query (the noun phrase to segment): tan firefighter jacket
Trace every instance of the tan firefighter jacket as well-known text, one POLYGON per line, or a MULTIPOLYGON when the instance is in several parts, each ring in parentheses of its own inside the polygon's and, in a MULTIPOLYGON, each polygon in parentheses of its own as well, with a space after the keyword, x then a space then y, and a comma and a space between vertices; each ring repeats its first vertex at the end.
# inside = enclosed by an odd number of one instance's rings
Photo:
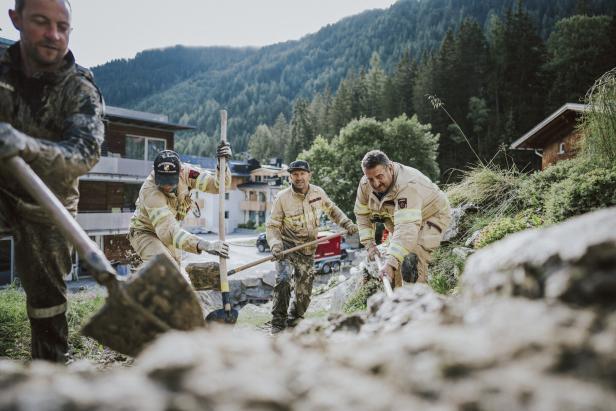
MULTIPOLYGON (((390 243, 387 249, 385 261, 392 266, 397 269, 404 258, 416 246, 420 229, 426 222, 435 226, 440 233, 444 232, 447 227, 438 227, 438 221, 448 221, 449 215, 449 205, 445 194, 421 172, 413 168, 394 162, 394 174, 391 188, 380 201, 375 195, 366 177, 362 177, 359 184, 354 209, 359 230, 360 241, 363 245, 367 246, 374 241, 374 223, 382 222, 390 233, 390 243), (447 215, 443 218, 433 218, 441 214, 447 215), (433 222, 428 222, 430 218, 433 222)), ((439 237, 432 246, 437 247, 440 241, 439 237)))
MULTIPOLYGON (((197 245, 200 238, 181 228, 180 223, 191 209, 192 201, 190 194, 193 189, 213 194, 218 193, 218 170, 215 176, 209 172, 194 166, 183 163, 181 167, 180 176, 176 193, 167 194, 160 191, 155 183, 153 170, 141 187, 136 204, 136 209, 130 223, 130 228, 154 233, 169 250, 179 249, 193 253, 198 253, 197 245)), ((227 189, 231 184, 231 174, 227 166, 225 180, 227 189)))
MULTIPOLYGON (((294 191, 291 186, 279 192, 274 201, 272 212, 266 224, 266 233, 268 244, 272 247, 277 244, 289 243, 293 246, 302 244, 317 239, 318 230, 321 216, 324 213, 339 226, 345 226, 350 220, 329 198, 323 189, 310 183, 308 191, 305 195, 294 191)), ((301 252, 307 255, 315 254, 316 246, 304 248, 301 252)))

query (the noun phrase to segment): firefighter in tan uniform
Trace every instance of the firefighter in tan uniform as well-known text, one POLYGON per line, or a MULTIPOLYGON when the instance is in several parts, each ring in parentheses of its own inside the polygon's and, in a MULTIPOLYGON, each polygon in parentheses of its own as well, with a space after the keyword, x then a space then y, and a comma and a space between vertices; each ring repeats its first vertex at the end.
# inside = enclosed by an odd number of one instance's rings
POLYGON ((314 265, 315 245, 283 256, 282 251, 317 239, 320 217, 324 213, 337 224, 346 230, 349 235, 357 233, 357 227, 329 198, 322 188, 309 184, 311 173, 309 165, 306 161, 297 160, 288 165, 292 186, 278 193, 273 205, 272 213, 266 224, 266 236, 273 256, 278 260, 276 264, 277 275, 273 295, 272 321, 271 333, 275 334, 289 327, 295 326, 302 318, 309 305, 315 272, 314 265), (291 301, 292 288, 294 288, 294 295, 291 301), (294 287, 290 284, 293 277, 294 287))
POLYGON ((374 223, 382 222, 390 233, 388 246, 384 256, 384 264, 380 272, 380 276, 387 275, 395 286, 402 286, 401 265, 406 255, 413 253, 417 255, 418 282, 426 282, 428 266, 432 253, 439 245, 450 221, 450 207, 445 194, 423 174, 414 168, 390 161, 386 154, 376 149, 367 153, 362 160, 362 167, 364 174, 359 184, 354 210, 359 228, 360 241, 368 250, 369 259, 373 260, 376 255, 381 256, 376 246, 374 235, 374 223))
MULTIPOLYGON (((144 262, 159 254, 165 254, 178 264, 181 270, 181 251, 196 253, 206 252, 228 258, 228 245, 221 241, 207 241, 181 228, 180 223, 185 217, 192 205, 191 193, 193 189, 209 193, 218 193, 218 170, 215 176, 206 171, 190 165, 181 163, 178 154, 170 150, 164 150, 158 154, 154 162, 154 168, 141 187, 134 214, 131 219, 129 233, 130 244, 144 262)), ((230 157, 232 151, 227 143, 219 145, 218 157, 230 157)), ((227 166, 225 180, 228 187, 231 182, 230 172, 227 166)))

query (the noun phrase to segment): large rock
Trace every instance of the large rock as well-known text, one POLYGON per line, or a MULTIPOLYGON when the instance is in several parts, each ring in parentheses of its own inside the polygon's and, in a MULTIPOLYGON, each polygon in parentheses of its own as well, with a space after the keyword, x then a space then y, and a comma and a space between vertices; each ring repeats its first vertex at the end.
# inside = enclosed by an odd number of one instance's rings
POLYGON ((462 279, 463 289, 467 296, 480 297, 496 293, 500 295, 555 299, 581 304, 614 304, 616 300, 616 207, 598 211, 573 218, 561 224, 542 229, 533 229, 514 234, 475 253, 467 261, 462 279))

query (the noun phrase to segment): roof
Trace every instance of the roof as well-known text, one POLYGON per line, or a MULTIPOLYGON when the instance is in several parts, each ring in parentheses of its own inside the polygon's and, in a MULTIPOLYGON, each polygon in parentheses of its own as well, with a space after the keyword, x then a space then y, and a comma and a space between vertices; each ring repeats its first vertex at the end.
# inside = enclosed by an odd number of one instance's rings
POLYGON ((8 39, 0 37, 0 47, 1 47, 5 48, 10 46, 16 41, 8 39))
MULTIPOLYGON (((205 157, 189 155, 180 155, 180 159, 182 162, 198 166, 204 169, 213 170, 217 167, 217 159, 212 157, 205 157)), ((248 162, 244 161, 234 160, 230 160, 229 165, 230 169, 233 176, 244 177, 250 177, 250 172, 246 170, 248 170, 248 162)))
POLYGON ((556 135, 562 135, 570 133, 575 127, 576 121, 579 114, 588 110, 588 105, 584 104, 570 103, 566 103, 525 134, 510 145, 510 149, 517 149, 521 150, 528 149, 538 149, 543 148, 546 142, 552 137, 556 135))
POLYGON ((107 105, 105 108, 105 118, 117 122, 156 128, 174 131, 189 130, 196 128, 188 125, 182 125, 170 123, 167 116, 162 114, 157 114, 139 111, 107 105))

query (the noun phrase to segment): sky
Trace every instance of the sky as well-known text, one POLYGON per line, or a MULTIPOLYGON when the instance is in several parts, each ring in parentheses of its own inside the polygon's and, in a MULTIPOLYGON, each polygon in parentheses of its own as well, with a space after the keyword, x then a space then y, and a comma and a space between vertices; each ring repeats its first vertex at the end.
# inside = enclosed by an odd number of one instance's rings
MULTIPOLYGON (((172 46, 179 44, 190 46, 262 46, 299 38, 317 31, 322 27, 366 10, 389 8, 396 0, 220 0, 216 2, 209 0, 71 0, 73 16, 70 47, 80 65, 92 67, 116 58, 133 58, 137 52, 148 49, 172 46)), ((13 27, 8 16, 8 10, 14 7, 14 0, 0 0, 0 37, 18 41, 20 35, 13 27)))

